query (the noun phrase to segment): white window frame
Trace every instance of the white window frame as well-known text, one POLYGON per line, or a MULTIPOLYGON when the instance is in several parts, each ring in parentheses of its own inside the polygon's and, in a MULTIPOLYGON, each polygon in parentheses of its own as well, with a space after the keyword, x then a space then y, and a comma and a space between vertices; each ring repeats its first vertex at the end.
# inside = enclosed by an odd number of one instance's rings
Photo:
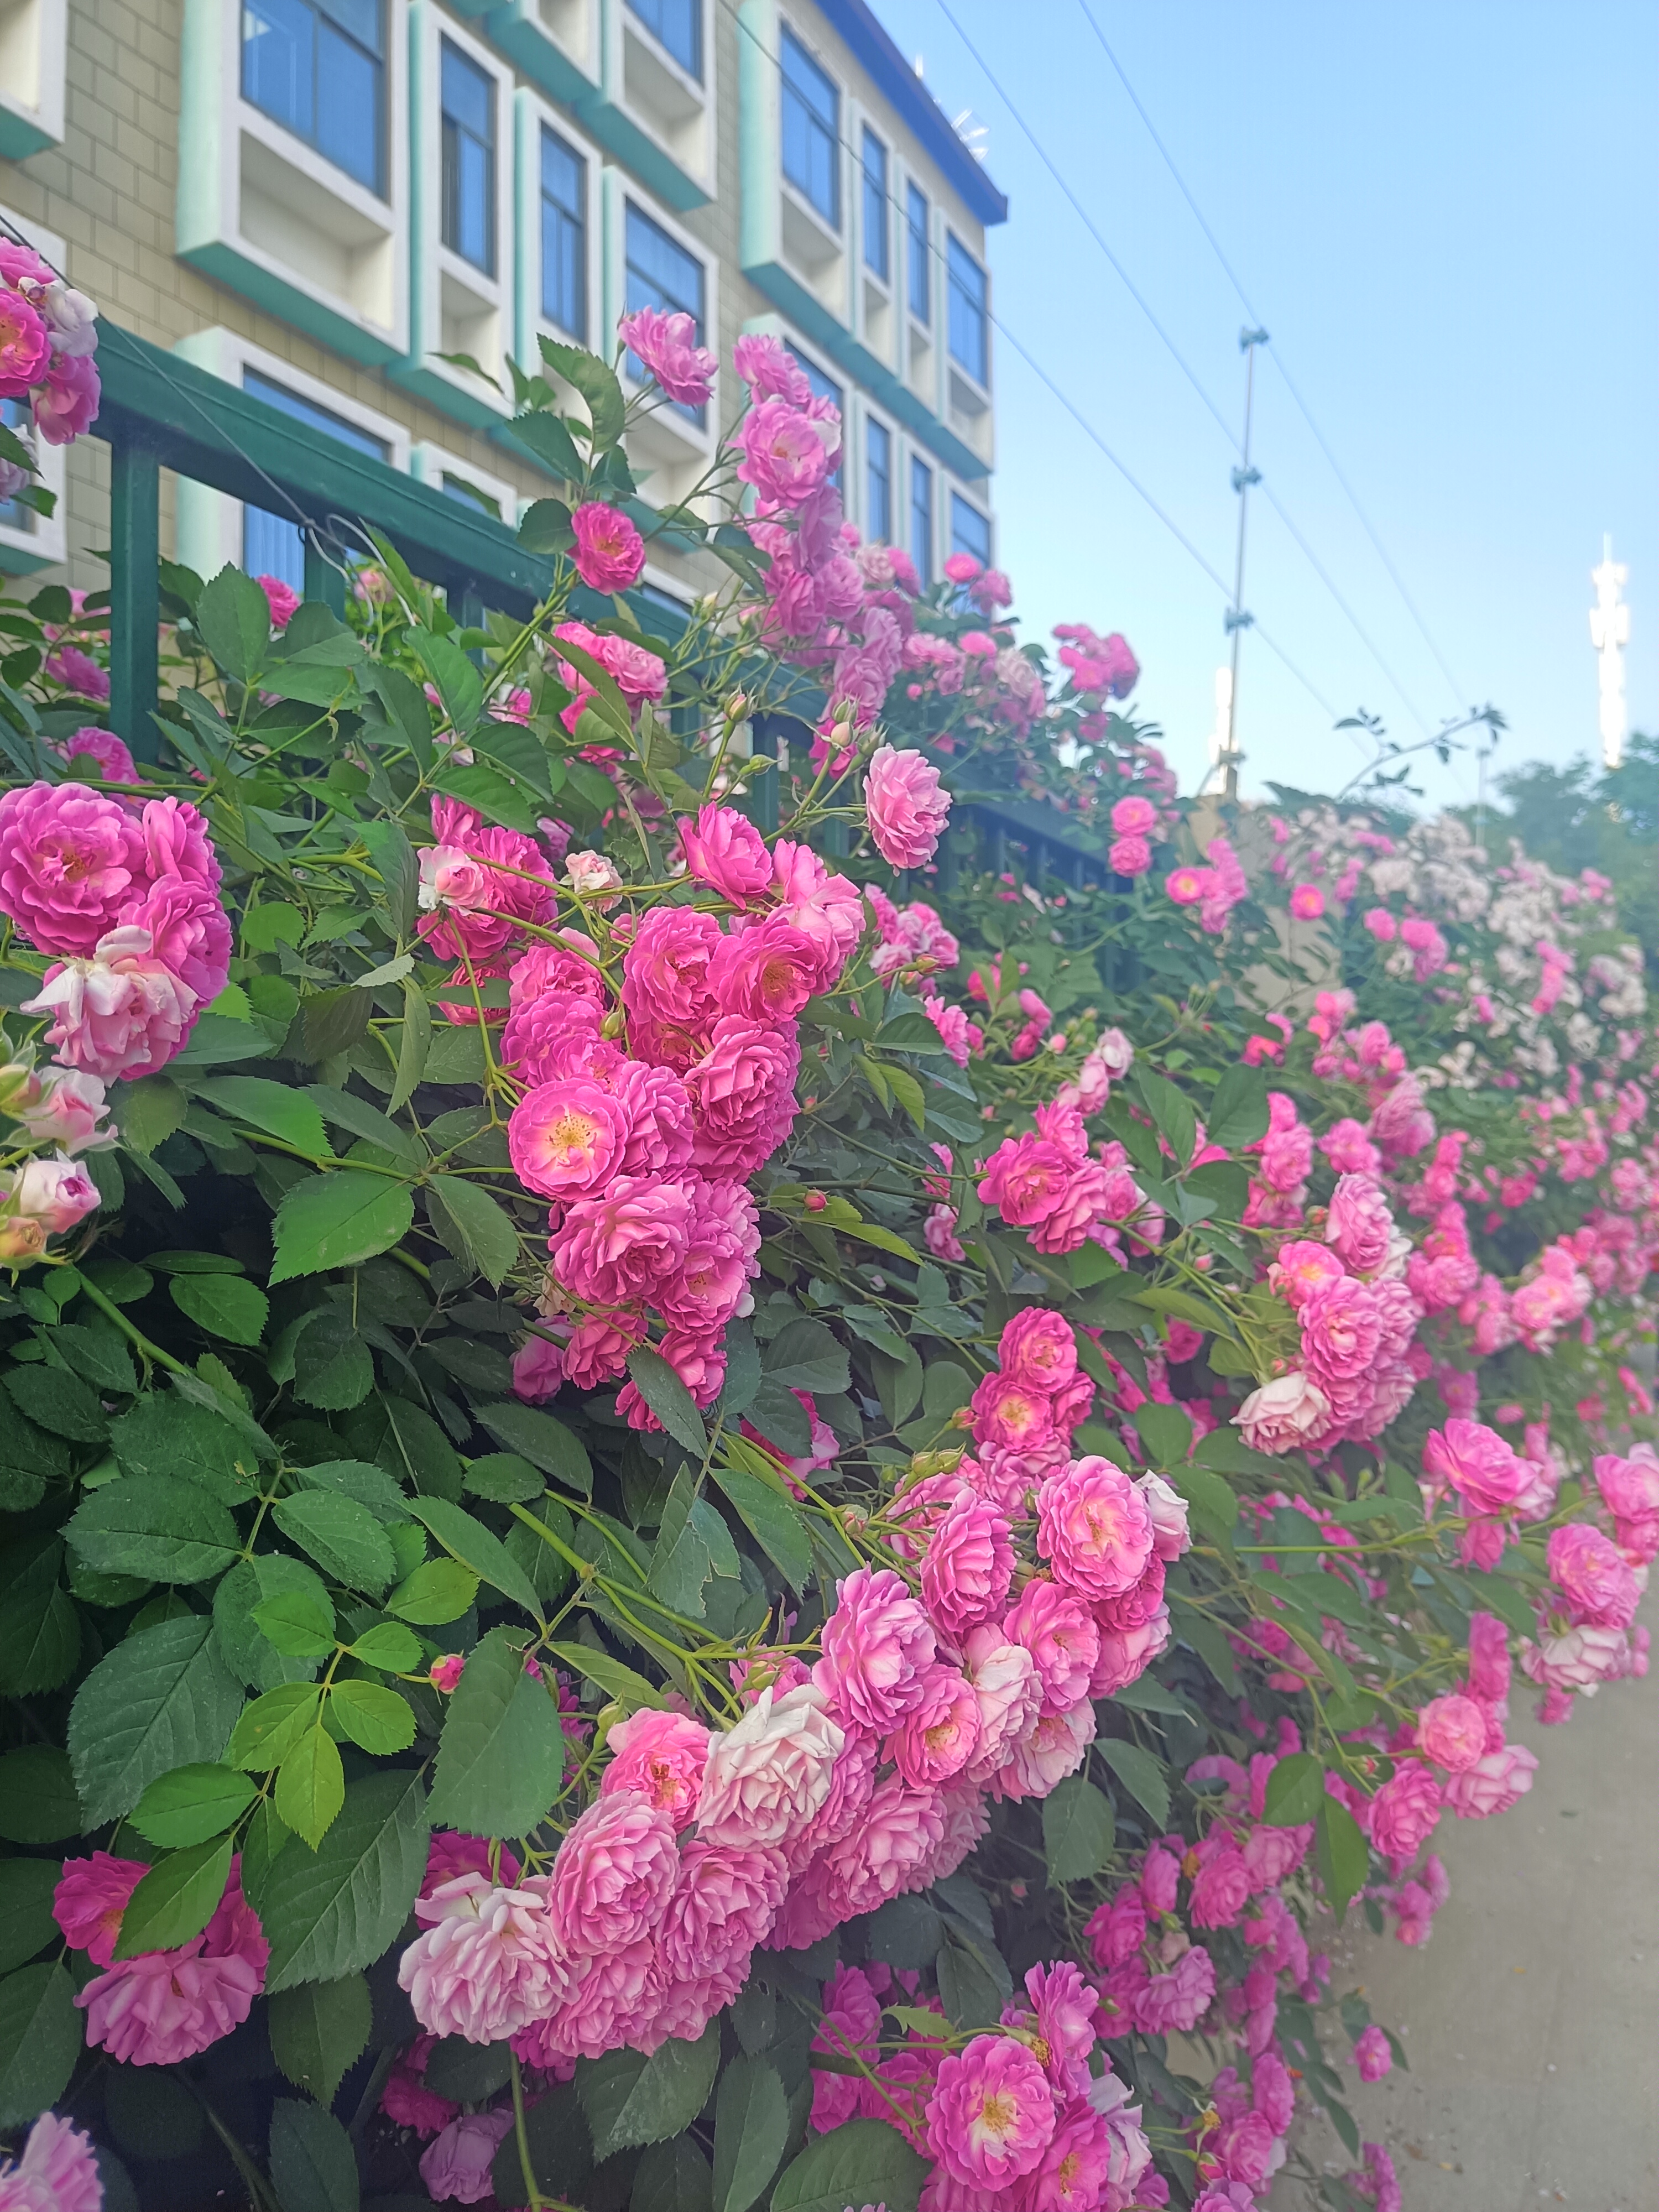
MULTIPOLYGON (((626 207, 629 201, 703 266, 704 276, 703 343, 719 356, 720 328, 720 262, 716 253, 691 234, 653 196, 608 164, 601 173, 604 188, 605 299, 603 331, 608 343, 626 310, 626 207)), ((702 427, 671 408, 660 408, 629 435, 629 459, 652 471, 640 495, 651 505, 673 504, 701 474, 719 444, 723 371, 717 369, 702 427)), ((625 354, 619 372, 625 393, 632 397, 648 388, 631 377, 625 354)))
POLYGON ((410 343, 407 359, 389 370, 393 379, 470 427, 489 428, 511 414, 514 406, 507 360, 514 345, 515 101, 513 71, 492 50, 428 0, 413 0, 410 9, 410 83, 409 136, 411 171, 410 343), (490 276, 442 243, 441 46, 446 40, 490 78, 495 88, 495 270, 490 276), (464 305, 483 334, 474 343, 446 344, 445 300, 464 305), (471 353, 500 388, 438 357, 448 350, 471 353))
MULTIPOLYGON (((249 368, 387 442, 389 465, 407 473, 410 467, 410 436, 403 426, 228 328, 215 325, 179 340, 172 349, 182 358, 242 391, 245 371, 249 368)), ((174 557, 207 580, 225 565, 242 566, 243 502, 181 475, 175 478, 174 557)))
POLYGON ((706 203, 715 195, 718 160, 717 39, 721 0, 701 0, 703 76, 693 77, 622 0, 600 0, 602 15, 600 90, 584 107, 584 117, 596 137, 647 183, 656 197, 683 210, 706 203), (671 94, 687 110, 678 127, 665 123, 660 111, 629 89, 630 58, 636 88, 642 73, 660 75, 671 94))
POLYGON ((64 131, 68 0, 15 0, 0 10, 0 156, 16 162, 63 142, 64 131))
POLYGON ((850 329, 854 323, 854 246, 860 226, 849 210, 854 174, 861 194, 862 171, 849 161, 848 119, 854 109, 851 87, 799 15, 781 8, 775 26, 775 186, 779 198, 779 244, 789 270, 829 313, 850 329), (787 30, 836 88, 840 124, 836 146, 842 226, 835 229, 784 171, 782 114, 785 84, 782 71, 782 40, 787 30), (804 241, 811 240, 812 251, 805 250, 804 241))
POLYGON ((902 550, 915 558, 911 538, 912 495, 912 462, 920 460, 931 472, 933 485, 931 526, 932 549, 929 574, 921 578, 925 590, 939 582, 943 573, 942 526, 945 492, 951 482, 950 473, 935 452, 923 441, 912 434, 904 437, 901 447, 898 519, 902 532, 896 541, 902 550))
MULTIPOLYGON (((63 564, 67 556, 66 519, 66 448, 46 442, 31 425, 15 433, 31 448, 38 467, 34 484, 53 495, 56 503, 50 517, 33 513, 28 527, 0 524, 0 574, 25 574, 63 564)), ((66 242, 59 234, 8 208, 0 207, 0 218, 57 270, 68 275, 66 242)))
POLYGON ((573 106, 592 98, 599 87, 603 34, 601 0, 506 0, 506 5, 491 7, 485 4, 489 39, 543 94, 573 106), (550 10, 573 27, 550 30, 545 17, 550 10))
POLYGON ((387 366, 409 352, 409 191, 406 0, 386 0, 386 197, 384 201, 241 95, 241 0, 185 0, 180 74, 179 156, 176 204, 176 249, 180 258, 349 357, 374 365, 387 366), (278 251, 274 240, 283 221, 308 222, 313 240, 331 236, 340 256, 373 254, 373 285, 356 295, 319 274, 300 250, 278 251), (258 219, 263 239, 250 234, 246 192, 250 153, 255 170, 264 173, 269 212, 258 219))
POLYGON ((942 558, 948 558, 952 549, 952 531, 950 501, 957 496, 985 521, 990 550, 987 567, 996 566, 996 518, 988 501, 970 489, 968 483, 944 467, 942 464, 936 464, 936 473, 944 490, 944 511, 935 532, 943 548, 940 569, 942 574, 942 558))
MULTIPOLYGON (((860 392, 854 409, 856 468, 854 482, 848 483, 854 471, 843 471, 843 495, 848 513, 858 525, 864 542, 894 544, 892 537, 879 540, 873 538, 868 495, 868 432, 872 422, 886 431, 890 440, 891 472, 890 502, 895 523, 908 515, 905 456, 908 442, 899 422, 886 410, 860 392)), ((908 544, 908 535, 896 541, 903 550, 908 544)))
MULTIPOLYGON (((521 495, 514 484, 429 440, 415 441, 410 451, 410 472, 414 479, 441 492, 447 491, 446 476, 463 479, 496 501, 501 522, 510 530, 517 527, 521 495)), ((471 501, 457 501, 471 509, 471 501)))
POLYGON ((551 129, 584 163, 586 241, 586 295, 587 331, 584 344, 605 356, 612 333, 604 328, 604 166, 598 150, 564 112, 525 87, 516 94, 514 120, 514 189, 516 204, 515 331, 513 356, 526 375, 544 373, 537 339, 543 333, 562 343, 573 343, 571 335, 542 313, 542 245, 541 136, 544 127, 551 129))

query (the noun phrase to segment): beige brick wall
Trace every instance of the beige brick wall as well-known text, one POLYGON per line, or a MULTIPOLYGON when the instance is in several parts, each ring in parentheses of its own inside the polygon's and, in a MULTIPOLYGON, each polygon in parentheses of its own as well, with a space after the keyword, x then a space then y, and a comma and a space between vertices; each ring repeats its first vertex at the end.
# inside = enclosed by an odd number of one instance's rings
MULTIPOLYGON (((519 465, 507 449, 430 407, 377 371, 345 360, 176 258, 173 249, 183 0, 70 0, 64 143, 17 163, 0 160, 0 202, 66 239, 69 276, 112 319, 165 349, 194 331, 221 325, 469 463, 534 496, 549 488, 532 467, 519 465)), ((729 0, 714 0, 712 28, 718 109, 717 193, 714 201, 678 219, 720 262, 720 349, 726 361, 744 324, 772 307, 738 272, 738 35, 729 0)), ((108 541, 108 452, 94 435, 79 441, 68 454, 68 581, 89 589, 107 581, 107 570, 92 554, 108 541)), ((908 159, 928 169, 925 156, 813 9, 805 7, 816 40, 884 121, 892 143, 908 159)), ((711 564, 661 562, 694 587, 725 574, 711 564)), ((975 246, 982 234, 946 190, 936 185, 939 198, 975 246)), ((163 474, 163 551, 172 550, 172 481, 163 474)))

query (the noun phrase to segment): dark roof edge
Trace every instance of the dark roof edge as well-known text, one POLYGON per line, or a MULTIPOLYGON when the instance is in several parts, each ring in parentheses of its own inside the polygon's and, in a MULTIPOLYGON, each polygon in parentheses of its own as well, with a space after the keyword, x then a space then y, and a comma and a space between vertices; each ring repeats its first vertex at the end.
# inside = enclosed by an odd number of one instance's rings
POLYGON ((959 137, 923 82, 917 76, 866 0, 816 0, 820 9, 922 142, 973 214, 988 227, 1006 222, 1009 204, 959 137))

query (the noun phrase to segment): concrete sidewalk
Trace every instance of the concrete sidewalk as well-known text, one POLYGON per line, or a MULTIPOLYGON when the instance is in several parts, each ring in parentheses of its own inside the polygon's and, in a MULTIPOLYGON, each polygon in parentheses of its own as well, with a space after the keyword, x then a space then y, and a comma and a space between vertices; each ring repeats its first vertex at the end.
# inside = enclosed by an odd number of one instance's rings
MULTIPOLYGON (((1655 2212, 1659 2206, 1659 1666, 1643 1680, 1606 1686, 1563 1727, 1540 1728, 1531 1717, 1537 1693, 1517 1679, 1510 1729, 1540 1759, 1532 1791, 1506 1814, 1484 1823, 1443 1820, 1436 1841, 1450 1877, 1451 1896, 1423 1951, 1371 1936, 1357 1909, 1350 1908, 1351 1938, 1333 1945, 1337 1992, 1362 1985, 1375 2019, 1400 2033, 1411 2067, 1367 2087, 1344 2065, 1362 2138, 1382 2142, 1396 2162, 1406 2212, 1537 2212, 1540 2204, 1568 2204, 1583 2212, 1655 2212)), ((1301 2125, 1294 2142, 1317 2171, 1341 2172, 1355 2164, 1322 2117, 1301 2125)), ((1303 2212, 1317 2197, 1286 2172, 1269 2199, 1273 2212, 1303 2212)), ((1642 1617, 1659 1632, 1659 1602, 1650 1597, 1642 1617)))

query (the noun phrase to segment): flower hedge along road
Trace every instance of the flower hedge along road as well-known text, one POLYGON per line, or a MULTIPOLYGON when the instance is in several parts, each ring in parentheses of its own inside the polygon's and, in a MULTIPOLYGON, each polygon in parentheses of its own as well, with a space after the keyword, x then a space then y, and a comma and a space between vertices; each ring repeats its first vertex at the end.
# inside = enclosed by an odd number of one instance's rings
POLYGON ((102 607, 46 593, 7 611, 18 677, 0 709, 4 1003, 0 1659, 9 1719, 0 1767, 0 2126, 12 2132, 0 2206, 398 2202, 798 2208, 1249 2206, 1284 2166, 1297 2106, 1323 2106, 1358 2161, 1325 2201, 1399 2205, 1387 2152, 1358 2142, 1333 2051, 1375 2080, 1399 2049, 1330 1974, 1329 1930, 1351 1907, 1421 1944, 1448 1896, 1435 1832, 1513 1805, 1536 1764, 1506 1729, 1519 1671, 1549 1721, 1648 1661, 1635 1611, 1659 1540, 1659 1461, 1634 1352, 1659 1237, 1644 986, 1601 883, 1480 856, 1461 826, 1312 801, 1202 827, 1124 702, 1139 672, 1124 641, 1068 625, 1054 671, 1015 637, 1006 580, 957 556, 936 590, 843 526, 831 477, 840 426, 774 340, 739 342, 750 404, 703 488, 726 520, 672 514, 732 574, 674 644, 573 592, 625 587, 643 557, 620 440, 643 410, 706 399, 711 368, 683 318, 642 315, 623 334, 657 383, 628 403, 606 363, 549 345, 585 421, 531 381, 517 434, 567 481, 524 525, 561 580, 533 622, 464 631, 383 546, 340 623, 269 580, 165 570, 163 764, 145 772, 46 672, 67 628, 96 672, 102 607), (981 872, 950 805, 988 788, 1110 848, 1095 884, 981 872), (776 763, 744 743, 758 712, 806 724, 776 763), (775 777, 783 832, 763 836, 747 806, 775 777))

